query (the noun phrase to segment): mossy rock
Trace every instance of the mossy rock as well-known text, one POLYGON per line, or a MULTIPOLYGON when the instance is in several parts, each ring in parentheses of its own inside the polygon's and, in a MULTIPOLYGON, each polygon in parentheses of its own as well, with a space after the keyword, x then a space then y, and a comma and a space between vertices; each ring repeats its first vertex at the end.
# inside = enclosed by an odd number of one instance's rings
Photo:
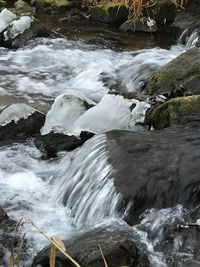
POLYGON ((3 0, 0 0, 0 8, 8 7, 7 6, 7 2, 3 0))
POLYGON ((196 120, 196 119, 200 120, 200 95, 195 95, 197 96, 191 96, 175 98, 168 101, 158 107, 155 108, 149 115, 149 120, 151 125, 153 125, 154 129, 158 130, 171 126, 178 124, 182 124, 187 122, 196 120))
POLYGON ((29 16, 34 15, 35 11, 35 8, 30 6, 28 3, 22 0, 19 0, 15 2, 14 7, 16 11, 17 14, 20 15, 25 15, 29 16))
POLYGON ((89 12, 92 20, 104 23, 106 23, 114 25, 119 25, 126 21, 128 17, 128 8, 124 5, 115 4, 111 3, 103 3, 105 4, 100 4, 90 8, 89 12))
POLYGON ((179 56, 164 66, 153 75, 149 80, 145 89, 145 93, 150 95, 157 94, 169 94, 175 90, 182 88, 186 92, 190 92, 195 95, 200 94, 200 48, 192 48, 179 56))
POLYGON ((145 15, 150 17, 154 19, 159 24, 172 23, 175 19, 175 18, 177 11, 177 6, 172 2, 174 1, 164 0, 158 0, 156 4, 149 8, 144 12, 145 15))
POLYGON ((71 8, 72 6, 72 2, 67 0, 35 0, 36 9, 37 8, 45 8, 45 11, 50 11, 63 12, 71 8))

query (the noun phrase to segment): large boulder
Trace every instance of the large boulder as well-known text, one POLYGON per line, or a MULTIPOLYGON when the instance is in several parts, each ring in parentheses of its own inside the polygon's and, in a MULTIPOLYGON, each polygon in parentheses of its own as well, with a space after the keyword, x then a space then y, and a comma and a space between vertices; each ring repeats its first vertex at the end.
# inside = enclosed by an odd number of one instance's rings
MULTIPOLYGON (((124 266, 145 267, 149 266, 149 259, 145 256, 143 251, 138 248, 132 239, 132 237, 127 234, 119 230, 117 231, 110 231, 106 229, 96 229, 81 235, 76 238, 64 242, 67 249, 68 254, 72 256, 81 266, 86 267, 100 267, 104 266, 103 260, 99 246, 101 246, 101 248, 105 257, 109 267, 124 266)), ((32 267, 40 266, 43 267, 49 267, 49 247, 42 250, 36 257, 33 262, 32 267)), ((56 266, 62 267, 69 266, 67 267, 74 266, 67 258, 60 253, 57 253, 56 262, 56 266)))
POLYGON ((186 122, 200 119, 200 95, 196 95, 198 96, 194 96, 180 97, 172 99, 157 107, 152 109, 147 116, 146 120, 147 124, 151 125, 157 130, 162 129, 166 127, 172 126, 177 124, 186 123, 186 122))
POLYGON ((0 14, 0 23, 1 21, 0 30, 0 46, 2 46, 10 48, 18 48, 23 45, 29 40, 34 39, 32 38, 47 36, 48 34, 47 30, 45 28, 37 19, 32 16, 23 15, 23 16, 18 17, 13 13, 10 11, 6 9, 4 9, 0 14))
POLYGON ((192 48, 179 56, 164 66, 153 75, 149 80, 146 87, 145 92, 150 95, 157 94, 163 94, 170 95, 173 91, 181 89, 183 91, 194 94, 200 94, 200 48, 192 48))
POLYGON ((99 4, 90 8, 89 13, 91 17, 91 21, 92 20, 104 23, 113 24, 119 25, 126 21, 128 17, 128 8, 124 5, 117 4, 113 3, 102 3, 104 4, 99 4))
POLYGON ((123 131, 112 131, 107 134, 107 147, 109 151, 109 161, 112 165, 114 169, 113 174, 116 190, 122 194, 125 206, 129 203, 129 212, 126 212, 127 216, 126 219, 131 225, 138 221, 139 217, 146 209, 155 208, 160 209, 174 206, 180 204, 189 209, 193 209, 200 204, 200 182, 199 178, 200 168, 200 144, 199 140, 200 132, 200 121, 189 122, 185 125, 179 125, 175 127, 171 127, 158 131, 135 132, 123 131))

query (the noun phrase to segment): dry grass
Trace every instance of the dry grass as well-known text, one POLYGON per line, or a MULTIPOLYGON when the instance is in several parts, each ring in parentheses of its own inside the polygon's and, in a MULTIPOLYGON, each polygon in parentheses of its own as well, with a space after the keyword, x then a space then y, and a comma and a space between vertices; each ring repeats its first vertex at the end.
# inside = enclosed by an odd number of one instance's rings
POLYGON ((21 257, 24 240, 26 233, 24 234, 23 235, 19 243, 17 248, 17 252, 15 254, 14 247, 14 241, 16 234, 19 229, 19 227, 25 224, 30 224, 36 231, 36 232, 40 234, 49 241, 51 246, 50 251, 50 267, 55 267, 56 252, 59 251, 67 258, 77 267, 81 267, 81 265, 70 256, 66 251, 65 245, 64 244, 60 238, 56 236, 49 237, 36 225, 29 219, 23 220, 25 219, 21 219, 17 224, 14 232, 13 241, 13 245, 11 249, 11 253, 9 261, 9 267, 21 267, 21 257))
MULTIPOLYGON (((127 6, 129 10, 129 19, 135 20, 140 17, 142 16, 144 10, 154 6, 157 4, 158 0, 91 0, 92 1, 88 0, 89 1, 89 5, 95 5, 101 3, 112 3, 116 4, 123 5, 127 6)), ((189 0, 168 0, 168 1, 173 3, 178 6, 176 7, 184 8, 186 4, 187 4, 189 0)))

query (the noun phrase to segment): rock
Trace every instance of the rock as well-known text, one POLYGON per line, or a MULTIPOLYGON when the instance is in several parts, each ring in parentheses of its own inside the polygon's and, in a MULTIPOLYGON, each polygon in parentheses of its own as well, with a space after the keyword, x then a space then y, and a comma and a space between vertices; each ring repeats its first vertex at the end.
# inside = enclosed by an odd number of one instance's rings
POLYGON ((26 16, 16 17, 16 15, 10 11, 9 11, 5 9, 0 13, 0 22, 2 19, 2 25, 4 25, 0 27, 0 45, 5 47, 12 48, 18 48, 23 45, 29 40, 34 38, 39 37, 47 36, 48 34, 47 30, 44 27, 38 20, 31 16, 26 16))
POLYGON ((14 7, 17 13, 17 14, 22 16, 23 15, 30 16, 35 14, 35 8, 31 6, 26 2, 22 0, 17 0, 19 1, 15 2, 14 7))
POLYGON ((144 11, 144 15, 150 17, 156 21, 158 25, 160 25, 168 23, 172 23, 175 19, 175 18, 177 11, 177 6, 174 2, 166 0, 158 0, 155 5, 149 5, 151 6, 144 11))
POLYGON ((13 104, 3 109, 0 113, 0 144, 3 145, 8 144, 22 140, 23 141, 27 138, 32 137, 36 134, 40 132, 40 130, 44 123, 45 119, 45 115, 42 113, 34 109, 27 105, 19 103, 20 104, 13 104))
POLYGON ((6 28, 16 17, 16 15, 7 9, 6 8, 4 9, 0 12, 0 42, 1 44, 1 39, 3 39, 3 32, 6 28))
MULTIPOLYGON (((148 258, 145 256, 143 251, 137 248, 136 244, 128 234, 121 231, 110 231, 107 229, 96 229, 81 235, 76 238, 72 240, 64 241, 68 253, 83 267, 100 267, 104 266, 103 258, 100 251, 99 246, 100 245, 109 267, 124 266, 145 267, 150 266, 148 258)), ((32 267, 40 266, 43 267, 49 267, 49 248, 45 248, 36 256, 33 262, 32 267)), ((56 266, 62 267, 67 266, 74 266, 69 260, 60 253, 57 253, 56 262, 56 266)))
POLYGON ((77 119, 89 108, 96 103, 94 103, 94 102, 81 96, 73 94, 67 93, 58 96, 54 101, 54 102, 51 107, 46 116, 44 127, 40 130, 43 135, 47 134, 52 131, 53 132, 57 132, 65 134, 74 134, 74 124, 77 119))
POLYGON ((66 11, 67 10, 71 9, 72 5, 73 7, 73 2, 68 0, 35 0, 35 5, 37 10, 41 12, 45 11, 56 12, 62 13, 66 11))
POLYGON ((70 136, 58 133, 54 133, 52 132, 45 135, 37 135, 34 142, 37 148, 43 152, 45 158, 51 158, 56 157, 57 152, 62 151, 70 151, 82 145, 81 139, 80 139, 75 136, 70 136))
POLYGON ((124 46, 123 44, 118 41, 112 40, 105 40, 103 37, 99 36, 98 37, 90 38, 92 39, 88 40, 88 44, 96 45, 101 48, 105 49, 109 49, 117 51, 121 51, 124 46))
POLYGON ((2 208, 0 206, 0 260, 1 266, 9 266, 8 259, 9 261, 8 256, 10 255, 11 249, 16 247, 18 242, 19 242, 19 237, 16 236, 13 240, 13 235, 16 224, 17 223, 8 217, 8 216, 2 208))
POLYGON ((198 96, 193 96, 181 97, 172 99, 157 107, 151 111, 146 119, 148 123, 148 124, 153 125, 154 129, 158 130, 167 127, 172 126, 177 124, 186 123, 186 122, 200 119, 200 95, 196 95, 198 96))
MULTIPOLYGON (((199 179, 200 167, 200 144, 199 140, 200 132, 200 120, 198 121, 190 122, 184 125, 179 125, 158 131, 133 132, 125 131, 112 131, 107 134, 107 148, 109 152, 109 162, 113 167, 113 172, 114 182, 117 192, 120 192, 124 200, 124 206, 130 203, 129 209, 125 216, 128 223, 132 225, 138 222, 140 215, 147 209, 155 208, 158 209, 173 207, 179 204, 188 209, 192 210, 200 204, 200 183, 199 179)), ((198 217, 200 216, 200 212, 198 208, 198 217)))
POLYGON ((156 21, 152 19, 144 17, 143 18, 139 18, 135 21, 136 20, 129 20, 125 22, 121 25, 119 29, 122 31, 131 31, 136 32, 134 31, 143 32, 156 32, 158 30, 156 21))
POLYGON ((123 24, 122 23, 127 20, 128 16, 128 9, 125 5, 121 5, 112 3, 102 3, 104 4, 99 4, 95 6, 90 7, 89 11, 90 17, 91 15, 91 20, 97 21, 99 22, 117 25, 123 24))
POLYGON ((200 94, 200 48, 192 48, 187 51, 168 63, 155 73, 149 80, 146 87, 145 92, 147 94, 153 95, 154 94, 162 94, 169 95, 175 90, 181 89, 186 92, 190 92, 193 94, 200 94))
POLYGON ((0 0, 0 8, 3 8, 1 7, 5 8, 7 5, 6 1, 2 0, 0 0))

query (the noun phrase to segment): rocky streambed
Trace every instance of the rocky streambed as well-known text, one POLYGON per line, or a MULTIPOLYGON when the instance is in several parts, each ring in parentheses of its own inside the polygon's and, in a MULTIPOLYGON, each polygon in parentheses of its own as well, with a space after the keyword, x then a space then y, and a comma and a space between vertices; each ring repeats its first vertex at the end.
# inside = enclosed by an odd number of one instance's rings
MULTIPOLYGON (((34 8, 25 11, 31 12, 20 17, 15 13, 19 6, 15 5, 15 10, 4 9, 0 14, 1 27, 0 70, 0 252, 0 266, 8 266, 10 253, 19 254, 15 251, 20 244, 20 238, 26 233, 21 260, 21 266, 49 266, 49 242, 40 234, 36 234, 31 224, 23 223, 16 232, 16 223, 23 218, 26 223, 28 217, 48 236, 58 236, 63 240, 69 254, 82 266, 104 266, 100 246, 109 266, 199 266, 199 216, 200 116, 200 87, 198 35, 198 23, 190 25, 176 44, 168 50, 143 44, 138 51, 138 42, 133 51, 103 38, 93 38, 94 42, 71 40, 60 34, 53 35, 36 20, 37 29, 33 28, 34 8)), ((55 266, 73 266, 70 260, 58 252, 55 266)))

